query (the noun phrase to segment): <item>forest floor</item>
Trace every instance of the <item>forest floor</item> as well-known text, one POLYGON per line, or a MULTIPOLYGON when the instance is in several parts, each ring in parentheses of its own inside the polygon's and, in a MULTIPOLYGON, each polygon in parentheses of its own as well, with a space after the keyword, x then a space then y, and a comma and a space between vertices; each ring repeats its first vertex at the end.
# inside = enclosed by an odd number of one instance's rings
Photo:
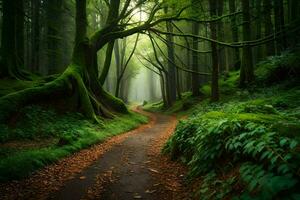
POLYGON ((0 194, 1 199, 107 199, 181 199, 189 199, 189 193, 184 182, 187 171, 183 165, 177 162, 171 161, 169 157, 161 154, 162 147, 173 132, 177 122, 176 117, 159 114, 152 114, 139 110, 137 111, 150 117, 151 121, 147 124, 140 127, 132 131, 114 137, 102 143, 81 151, 39 171, 29 178, 22 181, 5 184, 0 185, 0 194))

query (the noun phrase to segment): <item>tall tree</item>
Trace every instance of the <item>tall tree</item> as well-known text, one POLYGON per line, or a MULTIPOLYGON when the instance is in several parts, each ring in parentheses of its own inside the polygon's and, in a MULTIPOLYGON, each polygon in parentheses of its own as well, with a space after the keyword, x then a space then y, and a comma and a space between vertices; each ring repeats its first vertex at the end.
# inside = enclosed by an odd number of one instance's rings
POLYGON ((61 71, 61 59, 62 61, 61 55, 61 51, 59 43, 61 43, 63 39, 61 36, 60 32, 62 28, 60 21, 61 21, 63 0, 49 0, 44 3, 46 3, 47 33, 47 50, 48 60, 47 64, 48 74, 53 74, 57 73, 61 71))
POLYGON ((287 42, 286 41, 286 37, 284 29, 284 9, 283 0, 274 0, 274 15, 275 27, 275 31, 276 33, 280 33, 276 39, 276 54, 280 54, 286 47, 287 42))
MULTIPOLYGON (((249 83, 251 83, 254 79, 254 74, 253 61, 252 50, 250 46, 246 45, 244 45, 242 51, 242 57, 240 73, 240 86, 244 87, 245 86, 249 83)), ((243 41, 250 41, 252 37, 251 26, 250 9, 249 0, 243 0, 242 2, 243 22, 243 41)))
POLYGON ((39 60, 40 52, 39 54, 40 48, 40 11, 41 1, 39 0, 31 0, 32 4, 32 17, 31 15, 32 20, 31 21, 32 27, 31 46, 32 44, 31 51, 32 51, 31 54, 32 55, 31 60, 31 66, 29 66, 33 72, 37 72, 39 68, 39 60))
MULTIPOLYGON (((233 15, 231 18, 231 23, 232 39, 233 42, 238 42, 239 40, 238 28, 237 23, 237 19, 236 15, 233 15)), ((240 50, 237 48, 235 48, 234 51, 234 65, 238 65, 236 64, 240 62, 240 50)), ((229 0, 229 7, 230 13, 235 13, 237 9, 236 8, 236 1, 234 0, 229 0)))
MULTIPOLYGON (((256 0, 255 2, 256 18, 256 28, 255 26, 256 33, 256 37, 254 38, 259 39, 262 37, 262 0, 256 0)), ((263 55, 262 49, 261 46, 257 46, 255 50, 257 50, 254 52, 256 52, 255 56, 258 61, 260 60, 263 55)))
MULTIPOLYGON (((218 53, 217 44, 213 42, 212 44, 211 42, 212 58, 212 71, 211 90, 211 100, 214 101, 218 101, 219 99, 219 87, 218 83, 219 71, 219 66, 218 53)), ((209 2, 210 14, 211 18, 215 18, 217 15, 217 0, 210 0, 209 2)), ((211 34, 211 38, 214 40, 218 39, 217 38, 217 27, 216 22, 211 22, 210 24, 211 34)))
POLYGON ((15 24, 16 22, 15 27, 16 31, 15 35, 16 39, 16 50, 18 66, 22 67, 23 69, 24 65, 24 0, 21 0, 17 1, 15 7, 16 12, 15 19, 16 17, 15 24))
POLYGON ((2 65, 0 71, 0 76, 2 77, 7 76, 19 78, 24 78, 24 77, 20 69, 23 64, 24 55, 24 37, 23 33, 24 29, 24 21, 23 6, 23 1, 11 0, 3 0, 3 21, 1 38, 2 52, 2 65))
MULTIPOLYGON (((271 36, 269 35, 273 34, 273 27, 271 15, 272 7, 271 1, 269 0, 263 0, 263 11, 265 32, 265 36, 271 36)), ((269 56, 274 55, 275 52, 274 41, 270 41, 270 42, 266 44, 266 54, 269 56)))
MULTIPOLYGON (((199 76, 196 74, 192 74, 192 92, 193 96, 200 96, 200 83, 199 76)), ((192 70, 197 71, 199 71, 199 57, 197 52, 195 51, 193 51, 192 54, 192 70)), ((200 28, 199 23, 195 22, 193 22, 192 27, 192 34, 197 35, 199 34, 199 30, 200 28)), ((198 50, 199 46, 198 44, 198 40, 197 38, 193 38, 192 43, 192 48, 196 50, 198 50)))
MULTIPOLYGON (((107 46, 106 53, 105 61, 100 78, 100 82, 103 86, 105 80, 108 74, 110 68, 112 55, 114 47, 115 41, 110 41, 107 46)), ((110 3, 110 7, 108 15, 106 22, 106 25, 116 25, 116 19, 117 19, 119 14, 120 0, 111 0, 110 3)))
MULTIPOLYGON (((226 63, 226 53, 225 51, 226 47, 218 45, 218 57, 219 67, 221 71, 226 71, 227 68, 226 63)), ((225 33, 224 28, 224 24, 223 20, 220 20, 217 24, 217 37, 219 41, 224 41, 225 33)), ((217 3, 217 15, 218 17, 222 17, 224 12, 224 0, 219 0, 215 3, 217 3)))
MULTIPOLYGON (((167 80, 169 85, 168 90, 169 88, 168 92, 170 97, 171 105, 175 100, 176 102, 176 91, 177 87, 176 74, 176 68, 174 65, 175 61, 175 57, 174 38, 171 34, 168 34, 166 37, 167 43, 168 61, 167 59, 168 69, 168 78, 167 80)), ((167 30, 169 33, 173 33, 173 26, 171 22, 167 20, 166 25, 167 30)), ((168 8, 165 8, 165 12, 167 13, 168 12, 168 8)))

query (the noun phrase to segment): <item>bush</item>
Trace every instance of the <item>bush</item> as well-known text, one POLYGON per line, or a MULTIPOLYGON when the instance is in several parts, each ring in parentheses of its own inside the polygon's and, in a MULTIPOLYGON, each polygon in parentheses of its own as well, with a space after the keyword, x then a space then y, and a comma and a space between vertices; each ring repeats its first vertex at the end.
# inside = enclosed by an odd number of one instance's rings
POLYGON ((290 53, 292 52, 286 52, 279 56, 274 56, 270 57, 265 61, 260 62, 257 66, 257 68, 255 74, 259 83, 263 83, 268 84, 268 85, 277 83, 288 79, 295 78, 299 78, 300 70, 300 53, 298 52, 290 53))
MULTIPOLYGON (((204 106, 195 114, 186 120, 180 121, 173 136, 169 140, 164 148, 164 152, 170 153, 173 159, 179 159, 188 164, 190 169, 189 178, 204 176, 204 182, 202 183, 198 193, 201 199, 221 199, 227 195, 231 195, 234 190, 233 184, 236 184, 236 179, 245 188, 241 195, 237 195, 241 191, 235 191, 237 198, 246 199, 252 199, 252 197, 258 197, 261 199, 269 199, 287 197, 293 198, 297 194, 296 190, 299 186, 299 175, 298 168, 300 164, 299 145, 299 140, 297 134, 289 134, 287 130, 292 131, 291 124, 299 124, 299 119, 284 116, 271 105, 265 104, 269 99, 255 100, 240 103, 214 104, 204 106), (280 124, 290 124, 285 126, 287 128, 276 128, 280 124), (220 174, 231 174, 223 178, 219 178, 220 174), (236 168, 240 169, 232 175, 231 172, 236 168), (209 178, 212 173, 216 173, 213 179, 209 178), (215 185, 217 180, 219 180, 219 184, 215 185)), ((294 125, 295 130, 299 130, 300 126, 294 125)))

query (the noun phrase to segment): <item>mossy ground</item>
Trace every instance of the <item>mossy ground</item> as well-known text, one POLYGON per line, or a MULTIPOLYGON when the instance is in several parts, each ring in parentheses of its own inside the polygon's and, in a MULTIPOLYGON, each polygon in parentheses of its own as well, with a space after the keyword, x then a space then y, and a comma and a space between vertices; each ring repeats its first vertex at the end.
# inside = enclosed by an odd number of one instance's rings
POLYGON ((37 106, 29 106, 22 109, 16 117, 8 124, 0 124, 0 181, 5 181, 15 179, 19 179, 27 176, 31 173, 40 168, 56 161, 61 158, 69 155, 81 149, 86 148, 96 143, 101 142, 110 137, 127 131, 132 129, 143 123, 147 123, 147 118, 139 114, 131 112, 128 114, 116 116, 114 119, 104 119, 102 125, 87 120, 82 114, 70 112, 71 113, 57 113, 54 109, 37 106))

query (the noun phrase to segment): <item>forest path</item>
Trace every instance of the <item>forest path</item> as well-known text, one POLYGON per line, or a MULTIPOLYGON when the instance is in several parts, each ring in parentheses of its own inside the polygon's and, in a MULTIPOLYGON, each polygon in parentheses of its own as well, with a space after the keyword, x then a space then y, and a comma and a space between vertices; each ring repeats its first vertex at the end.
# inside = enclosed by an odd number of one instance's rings
POLYGON ((184 179, 187 171, 184 166, 177 162, 171 161, 168 155, 162 155, 161 150, 168 138, 172 135, 177 123, 177 119, 172 116, 148 113, 138 109, 136 111, 150 117, 150 122, 133 130, 113 137, 99 144, 94 145, 87 149, 84 149, 38 171, 28 178, 20 181, 14 181, 7 183, 0 183, 0 200, 16 200, 31 199, 35 200, 46 199, 62 199, 66 200, 87 199, 102 199, 108 200, 115 199, 124 200, 131 199, 180 200, 189 199, 190 192, 185 188, 184 179))
POLYGON ((90 166, 79 173, 72 179, 66 182, 62 188, 54 195, 49 199, 94 199, 111 200, 118 199, 122 200, 141 199, 153 200, 162 199, 184 199, 186 195, 183 191, 183 174, 185 171, 182 166, 169 160, 164 156, 160 154, 162 146, 173 131, 176 125, 177 121, 175 117, 159 114, 152 114, 139 110, 137 111, 141 113, 150 116, 151 121, 146 128, 142 129, 131 135, 121 142, 112 146, 112 147, 90 166))

